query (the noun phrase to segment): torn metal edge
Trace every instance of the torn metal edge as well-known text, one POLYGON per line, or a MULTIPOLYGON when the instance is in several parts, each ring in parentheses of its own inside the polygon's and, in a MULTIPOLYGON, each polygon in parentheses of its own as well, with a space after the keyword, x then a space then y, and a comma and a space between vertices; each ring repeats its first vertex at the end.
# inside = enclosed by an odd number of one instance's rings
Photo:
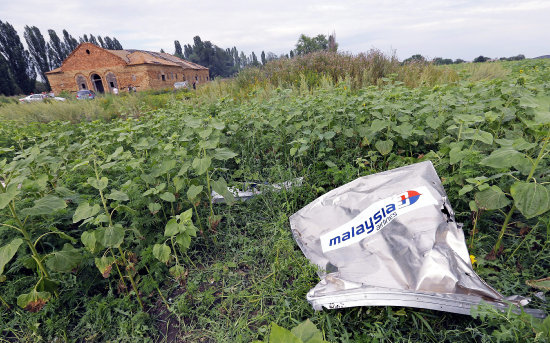
MULTIPOLYGON (((436 310, 466 315, 471 315, 471 308, 484 303, 488 304, 501 311, 507 310, 510 303, 489 301, 480 297, 470 295, 431 293, 407 291, 374 287, 362 287, 357 289, 344 291, 333 292, 320 296, 314 296, 315 290, 313 289, 307 293, 306 298, 315 310, 343 308, 361 306, 398 306, 436 310)), ((538 318, 546 318, 545 312, 541 310, 528 308, 521 308, 526 313, 538 318)), ((520 312, 520 308, 515 306, 514 312, 520 312)))

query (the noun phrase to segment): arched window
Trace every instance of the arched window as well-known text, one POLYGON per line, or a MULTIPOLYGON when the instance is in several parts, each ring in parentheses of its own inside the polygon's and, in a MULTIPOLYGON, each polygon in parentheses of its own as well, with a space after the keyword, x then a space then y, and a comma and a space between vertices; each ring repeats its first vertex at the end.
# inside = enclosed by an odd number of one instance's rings
POLYGON ((88 88, 86 77, 83 75, 77 75, 75 79, 77 86, 79 90, 87 90, 88 88))
POLYGON ((118 88, 117 80, 115 75, 111 72, 108 72, 105 77, 107 82, 109 89, 118 88))

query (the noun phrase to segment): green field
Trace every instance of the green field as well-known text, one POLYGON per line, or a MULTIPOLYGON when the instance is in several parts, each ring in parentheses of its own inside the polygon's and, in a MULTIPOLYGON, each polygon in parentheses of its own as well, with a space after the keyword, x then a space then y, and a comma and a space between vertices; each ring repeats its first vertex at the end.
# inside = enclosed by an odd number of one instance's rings
POLYGON ((397 307, 366 307, 314 312, 304 295, 320 280, 293 240, 288 217, 319 196, 358 177, 430 159, 441 178, 459 222, 463 222, 465 234, 477 274, 505 295, 519 294, 533 297, 530 307, 550 312, 550 306, 533 294, 544 291, 544 284, 526 281, 550 277, 550 62, 542 60, 454 66, 450 69, 393 65, 381 74, 333 75, 320 69, 295 66, 299 77, 284 79, 284 66, 279 66, 278 82, 260 70, 244 73, 233 80, 213 82, 194 93, 161 94, 137 99, 97 99, 97 103, 36 104, 43 113, 39 115, 16 103, 0 106, 0 176, 6 185, 0 187, 0 342, 247 342, 268 339, 273 326, 272 342, 288 341, 272 322, 288 330, 309 318, 328 342, 549 342, 550 320, 540 321, 525 314, 499 313, 486 307, 476 311, 475 318, 441 312, 397 307), (303 185, 277 193, 266 186, 263 193, 246 202, 232 201, 226 185, 246 188, 246 182, 276 183, 303 177, 303 185), (58 116, 69 106, 94 106, 103 110, 86 115, 73 108, 58 116), (223 195, 230 204, 210 204, 211 189, 223 195), (26 117, 12 115, 27 110, 26 117))

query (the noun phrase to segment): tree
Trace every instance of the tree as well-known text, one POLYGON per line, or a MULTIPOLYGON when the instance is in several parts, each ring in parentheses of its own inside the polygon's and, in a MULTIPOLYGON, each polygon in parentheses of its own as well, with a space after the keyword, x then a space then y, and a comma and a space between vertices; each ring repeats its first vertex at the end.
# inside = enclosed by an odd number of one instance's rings
POLYGON ((446 65, 453 64, 453 60, 451 59, 444 59, 440 57, 435 57, 432 62, 437 65, 446 65))
POLYGON ((174 41, 175 49, 174 55, 180 58, 183 58, 183 53, 181 45, 179 41, 177 40, 174 41))
POLYGON ((241 57, 240 59, 239 53, 236 47, 234 46, 231 50, 232 60, 233 58, 233 63, 237 71, 242 68, 241 61, 241 57))
POLYGON ((80 43, 89 42, 89 39, 87 35, 85 33, 82 38, 81 36, 79 39, 80 43))
POLYGON ((303 34, 301 34, 296 45, 295 51, 297 55, 304 55, 316 51, 327 50, 328 46, 328 41, 325 35, 320 34, 315 37, 309 37, 303 34))
POLYGON ((482 56, 483 55, 481 55, 477 57, 472 61, 475 63, 482 63, 488 61, 490 58, 482 56))
POLYGON ((239 56, 240 64, 241 68, 245 68, 249 63, 249 61, 246 55, 241 51, 239 56))
POLYGON ((103 39, 102 37, 98 35, 97 40, 99 44, 102 48, 105 48, 105 44, 103 39))
POLYGON ((193 48, 190 44, 186 44, 185 46, 184 44, 184 58, 188 60, 193 52, 193 48))
MULTIPOLYGON (((188 44, 184 46, 184 55, 186 59, 209 68, 210 73, 210 77, 220 76, 225 77, 232 75, 240 68, 236 66, 232 50, 228 49, 223 49, 213 44, 209 41, 202 41, 198 35, 193 38, 193 44, 192 46, 188 44)), ((237 53, 236 48, 233 53, 237 53)))
POLYGON ((116 37, 113 37, 112 41, 113 45, 113 50, 123 50, 123 47, 116 37))
POLYGON ((426 58, 420 54, 415 54, 408 58, 403 61, 403 64, 414 63, 424 63, 426 62, 426 58))
POLYGON ((76 39, 67 32, 68 31, 64 29, 63 31, 64 43, 66 50, 70 52, 69 53, 73 51, 78 45, 79 44, 77 39, 76 39))
POLYGON ((290 52, 290 58, 293 58, 294 56, 294 52, 292 49, 290 52))
POLYGON ((260 64, 254 52, 252 52, 251 55, 250 60, 252 61, 251 64, 253 66, 259 66, 260 64))
POLYGON ((8 96, 15 94, 16 86, 11 74, 10 67, 8 63, 0 52, 0 94, 8 96))
POLYGON ((25 25, 24 32, 24 37, 27 43, 29 50, 31 56, 35 65, 40 73, 41 77, 45 84, 47 90, 49 90, 50 86, 47 78, 45 73, 49 71, 49 63, 47 54, 46 43, 39 29, 35 26, 31 27, 25 25))
POLYGON ((505 61, 517 61, 525 59, 525 56, 522 54, 520 54, 516 56, 506 57, 502 57, 498 60, 505 61))
POLYGON ((90 33, 89 42, 98 46, 100 45, 97 40, 93 34, 91 34, 90 33))
POLYGON ((266 56, 264 51, 262 51, 261 54, 261 61, 262 65, 265 65, 267 63, 266 56))
POLYGON ((456 59, 454 62, 454 64, 459 64, 464 63, 467 61, 460 59, 456 59))
POLYGON ((112 39, 108 36, 105 36, 104 38, 105 48, 110 50, 114 50, 114 43, 112 39))
POLYGON ((336 52, 338 48, 338 43, 336 42, 335 33, 334 31, 329 37, 328 40, 328 51, 332 52, 336 52))
POLYGON ((268 52, 266 55, 266 61, 268 62, 278 59, 278 58, 276 54, 272 52, 268 52))
POLYGON ((160 53, 165 53, 165 52, 161 47, 160 53))
POLYGON ((35 86, 36 72, 32 59, 28 51, 25 50, 17 33, 13 26, 7 22, 0 21, 0 53, 3 54, 8 64, 13 79, 20 90, 25 93, 29 93, 33 91, 35 86))
POLYGON ((50 29, 48 32, 50 39, 47 45, 47 49, 50 68, 51 69, 60 67, 63 61, 68 55, 72 50, 70 51, 61 40, 60 40, 55 31, 50 29))

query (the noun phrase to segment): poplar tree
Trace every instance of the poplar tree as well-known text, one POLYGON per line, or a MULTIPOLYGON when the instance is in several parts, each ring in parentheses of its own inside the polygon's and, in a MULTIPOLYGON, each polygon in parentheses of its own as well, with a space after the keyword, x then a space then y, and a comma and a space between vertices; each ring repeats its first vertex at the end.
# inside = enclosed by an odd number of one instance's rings
POLYGON ((30 26, 25 26, 24 33, 24 37, 27 43, 28 48, 31 56, 42 78, 45 83, 48 90, 51 89, 47 78, 45 74, 49 69, 49 65, 45 40, 40 31, 36 26, 28 27, 30 26))
POLYGON ((8 63, 0 52, 0 93, 7 96, 14 95, 15 93, 16 86, 11 74, 10 68, 8 63))
POLYGON ((53 30, 49 29, 48 32, 50 39, 47 45, 48 59, 49 59, 50 69, 54 69, 60 67, 63 61, 68 55, 70 52, 69 50, 57 35, 57 33, 53 30))
POLYGON ((251 61, 252 66, 258 66, 261 64, 258 61, 257 57, 253 51, 251 54, 251 58, 250 58, 252 62, 251 61))
POLYGON ((63 29, 64 44, 67 51, 68 49, 69 53, 73 51, 78 45, 79 43, 77 39, 76 39, 67 32, 67 30, 63 29))
POLYGON ((262 51, 261 54, 261 61, 262 65, 265 65, 267 63, 266 56, 264 51, 262 51))
POLYGON ((174 41, 175 49, 174 55, 180 58, 183 58, 183 53, 181 45, 179 41, 177 40, 174 41))
POLYGON ((105 36, 104 38, 105 48, 110 50, 114 50, 114 45, 113 41, 109 36, 105 36))
POLYGON ((25 50, 17 33, 11 24, 0 21, 0 53, 3 54, 8 64, 13 79, 21 92, 28 93, 32 92, 35 87, 36 71, 31 57, 28 51, 25 50))
POLYGON ((92 34, 90 34, 89 41, 89 42, 98 46, 99 46, 99 44, 94 35, 92 34))
POLYGON ((113 50, 123 50, 123 47, 119 41, 118 41, 114 36, 112 40, 113 44, 113 50))

